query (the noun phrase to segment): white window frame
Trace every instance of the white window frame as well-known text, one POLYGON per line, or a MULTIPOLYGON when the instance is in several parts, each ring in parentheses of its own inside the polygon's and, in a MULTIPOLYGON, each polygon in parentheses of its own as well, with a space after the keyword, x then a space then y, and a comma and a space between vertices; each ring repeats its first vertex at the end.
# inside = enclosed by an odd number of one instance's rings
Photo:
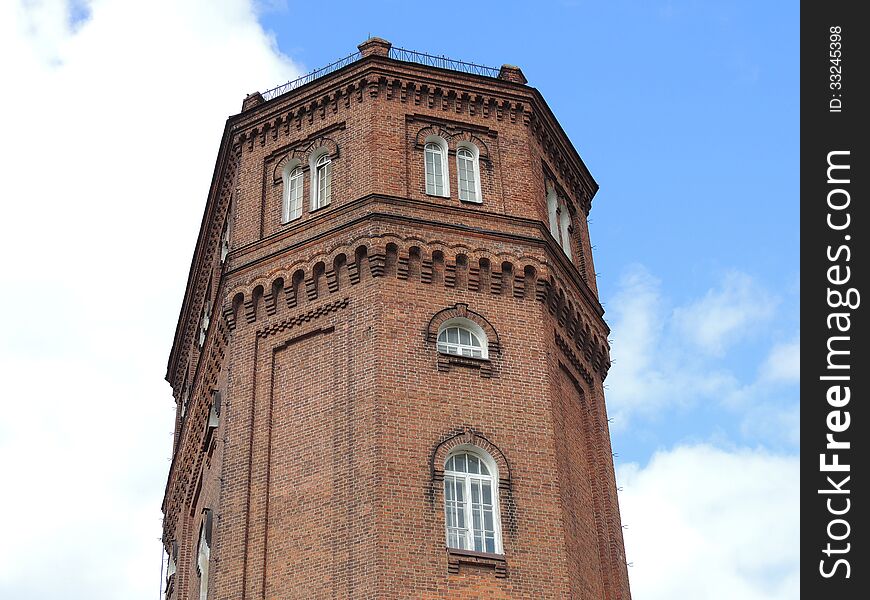
POLYGON ((302 207, 304 191, 304 174, 301 164, 297 161, 293 161, 285 166, 282 176, 283 185, 282 198, 282 225, 302 217, 302 207), (293 186, 298 183, 298 187, 293 186))
MULTIPOLYGON (((425 139, 423 157, 424 155, 424 190, 427 195, 450 198, 450 185, 448 152, 448 147, 446 142, 443 138, 436 136, 429 136, 425 139), (440 149, 441 173, 441 183, 442 191, 440 194, 434 189, 430 192, 428 184, 428 177, 429 173, 427 155, 430 144, 436 146, 440 149)), ((433 178, 436 176, 433 172, 433 178)))
POLYGON ((569 259, 572 259, 570 232, 569 232, 571 221, 570 214, 567 205, 563 199, 560 199, 559 212, 559 227, 561 238, 561 247, 569 259))
POLYGON ((568 258, 572 260, 570 233, 571 219, 569 210, 566 201, 558 195, 552 187, 548 184, 547 189, 547 204, 549 228, 551 234, 568 258))
POLYGON ((231 232, 230 227, 230 216, 228 216, 224 228, 221 240, 220 257, 220 264, 224 264, 229 253, 230 249, 231 232))
POLYGON ((176 541, 174 541, 170 544, 170 548, 167 554, 167 572, 165 582, 165 588, 163 597, 167 599, 170 597, 170 593, 173 589, 174 585, 174 577, 177 571, 177 563, 178 545, 176 541))
POLYGON ((547 191, 547 204, 549 224, 549 229, 551 234, 558 243, 560 239, 558 217, 558 206, 559 202, 558 195, 552 187, 548 186, 547 191))
POLYGON ((488 359, 488 339, 482 327, 476 323, 468 319, 462 318, 454 318, 446 321, 440 325, 436 338, 436 347, 441 354, 470 358, 488 359), (479 348, 475 346, 467 344, 440 341, 441 336, 446 330, 452 328, 465 329, 475 336, 481 344, 479 348), (478 349, 482 353, 480 357, 469 356, 468 354, 464 354, 461 350, 468 350, 471 354, 478 349), (449 351, 449 347, 455 347, 459 352, 453 352, 449 351))
POLYGON ((457 178, 460 200, 465 202, 481 204, 483 201, 479 163, 479 149, 473 144, 466 142, 462 142, 458 145, 456 154, 457 168, 457 178), (472 175, 474 179, 474 198, 463 197, 463 193, 461 177, 463 171, 461 163, 462 159, 460 155, 463 151, 467 151, 471 153, 472 175))
POLYGON ((200 323, 199 340, 198 340, 200 349, 204 346, 207 336, 210 324, 211 302, 209 301, 203 309, 202 315, 200 323))
POLYGON ((208 594, 209 577, 210 555, 210 546, 207 541, 206 536, 206 520, 204 517, 200 529, 199 542, 197 548, 197 568, 200 579, 200 586, 199 596, 200 600, 207 600, 208 594))
MULTIPOLYGON (((493 554, 503 554, 500 508, 498 468, 493 458, 487 453, 478 447, 468 444, 463 444, 453 449, 445 459, 444 470, 444 483, 445 541, 448 548, 480 552, 488 552, 485 548, 485 538, 483 550, 474 548, 474 527, 472 503, 472 483, 476 481, 483 485, 489 485, 492 503, 493 537, 493 554), (465 532, 461 549, 450 545, 450 537, 448 513, 453 507, 448 507, 447 492, 447 485, 459 484, 463 486, 463 497, 462 506, 465 532), (451 458, 463 454, 467 454, 477 457, 490 473, 488 475, 468 473, 447 470, 447 464, 451 458)), ((481 496, 483 491, 481 486, 481 496)))
POLYGON ((327 151, 320 151, 312 154, 310 165, 311 177, 311 211, 328 206, 331 202, 331 180, 333 160, 327 151), (322 171, 326 173, 326 179, 325 192, 323 195, 320 190, 321 176, 322 171))

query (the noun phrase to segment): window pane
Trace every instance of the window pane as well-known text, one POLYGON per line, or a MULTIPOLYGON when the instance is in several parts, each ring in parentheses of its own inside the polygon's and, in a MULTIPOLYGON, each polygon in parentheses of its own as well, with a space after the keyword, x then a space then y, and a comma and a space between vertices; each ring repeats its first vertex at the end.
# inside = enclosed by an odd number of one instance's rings
POLYGON ((480 474, 480 462, 478 457, 472 455, 468 455, 468 463, 469 473, 480 474))
MULTIPOLYGON (((484 488, 484 503, 491 503, 490 490, 490 486, 486 485, 484 488)), ((486 465, 483 461, 480 461, 481 474, 488 475, 490 474, 490 472, 486 465)))
POLYGON ((425 150, 426 190, 427 194, 439 195, 443 195, 444 191, 444 185, 442 171, 442 149, 438 144, 426 144, 425 150))
POLYGON ((486 537, 485 544, 485 552, 494 553, 495 553, 495 551, 494 536, 492 537, 486 537))
POLYGON ((455 509, 453 505, 448 505, 447 509, 445 512, 446 520, 446 524, 448 528, 456 528, 457 524, 456 523, 456 518, 455 509))
POLYGON ((460 454, 454 457, 455 470, 458 472, 463 472, 463 473, 467 472, 466 459, 466 454, 460 454))
POLYGON ((464 538, 465 536, 464 531, 455 530, 455 529, 448 533, 448 546, 452 548, 464 548, 464 538))
POLYGON ((483 349, 485 345, 481 338, 469 329, 459 326, 442 328, 437 339, 439 352, 468 357, 483 358, 485 353, 483 349))
POLYGON ((463 499, 465 482, 463 479, 447 476, 445 480, 445 523, 447 531, 447 542, 450 547, 464 548, 467 533, 466 525, 465 505, 463 499))
POLYGON ((478 533, 474 533, 474 550, 480 552, 484 552, 484 547, 482 535, 478 533))
POLYGON ((473 153, 467 149, 461 148, 457 153, 460 189, 460 199, 468 201, 476 201, 476 183, 473 153))
POLYGON ((327 154, 317 160, 316 177, 317 192, 315 208, 319 208, 329 204, 331 197, 331 161, 327 154))
POLYGON ((547 197, 548 213, 550 229, 551 234, 558 242, 560 239, 558 220, 557 197, 554 192, 550 192, 547 197))
POLYGON ((427 152, 425 165, 426 169, 426 190, 427 194, 435 194, 435 179, 433 162, 433 158, 431 153, 427 152))
POLYGON ((297 168, 293 172, 290 177, 289 184, 288 205, 288 220, 292 220, 301 216, 302 192, 302 181, 303 177, 301 169, 297 168))

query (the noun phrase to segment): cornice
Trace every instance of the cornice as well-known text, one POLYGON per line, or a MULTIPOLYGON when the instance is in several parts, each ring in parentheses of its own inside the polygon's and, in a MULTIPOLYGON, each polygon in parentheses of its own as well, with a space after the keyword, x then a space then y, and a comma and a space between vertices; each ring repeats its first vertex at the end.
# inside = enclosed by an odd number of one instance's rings
POLYGON ((293 121, 298 128, 304 118, 312 122, 316 114, 323 117, 350 105, 351 101, 362 102, 366 97, 393 100, 436 108, 444 112, 522 122, 533 132, 556 170, 561 174, 581 199, 587 213, 598 186, 576 149, 538 90, 532 87, 504 80, 374 56, 364 58, 286 94, 277 97, 231 118, 234 142, 252 145, 257 138, 263 143, 268 135, 277 138, 282 125, 288 133, 293 121))

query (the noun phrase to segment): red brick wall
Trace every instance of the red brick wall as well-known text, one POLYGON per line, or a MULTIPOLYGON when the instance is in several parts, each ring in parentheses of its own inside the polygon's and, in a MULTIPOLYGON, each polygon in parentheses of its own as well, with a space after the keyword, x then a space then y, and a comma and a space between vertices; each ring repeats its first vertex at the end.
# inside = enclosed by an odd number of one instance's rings
MULTIPOLYGON (((583 176, 574 157, 554 161, 550 117, 533 92, 523 86, 372 58, 230 120, 221 155, 239 157, 219 164, 195 261, 172 361, 180 365, 193 361, 194 392, 189 415, 179 423, 178 444, 166 491, 164 540, 179 540, 181 549, 174 598, 197 598, 196 545, 202 508, 215 511, 210 598, 629 598, 602 392, 607 366, 606 328, 597 301, 582 197, 575 198, 573 267, 546 233, 545 168, 569 194, 583 176), (503 557, 461 558, 446 551, 439 448, 459 434, 484 444, 504 462, 500 493, 503 557), (281 225, 281 185, 273 175, 286 156, 299 156, 326 136, 339 147, 333 166, 331 206, 310 212, 310 176, 305 178, 302 219, 281 225), (450 361, 438 354, 428 326, 438 312, 463 304, 501 341, 487 361, 450 361), (425 195, 420 132, 430 126, 448 136, 451 199, 425 195), (473 137, 486 149, 480 164, 483 204, 459 202, 455 145, 473 137), (209 388, 225 392, 221 424, 210 452, 201 449, 209 388), (194 336, 209 274, 212 278, 213 324, 201 353, 194 336), (232 218, 232 252, 225 266, 217 262, 215 236, 229 210, 232 218)), ((169 379, 179 395, 183 368, 171 362, 169 379)))

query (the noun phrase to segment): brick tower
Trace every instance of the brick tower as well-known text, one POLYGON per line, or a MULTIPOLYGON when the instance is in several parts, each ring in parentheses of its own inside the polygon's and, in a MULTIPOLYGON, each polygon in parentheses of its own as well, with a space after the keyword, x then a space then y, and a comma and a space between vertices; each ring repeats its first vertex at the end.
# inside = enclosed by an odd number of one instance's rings
POLYGON ((166 373, 179 405, 173 456, 163 505, 169 600, 405 599, 630 599, 602 384, 609 366, 608 329, 599 304, 586 219, 597 185, 545 102, 516 66, 495 70, 394 48, 375 37, 360 45, 358 53, 269 93, 249 95, 225 127, 166 373))

